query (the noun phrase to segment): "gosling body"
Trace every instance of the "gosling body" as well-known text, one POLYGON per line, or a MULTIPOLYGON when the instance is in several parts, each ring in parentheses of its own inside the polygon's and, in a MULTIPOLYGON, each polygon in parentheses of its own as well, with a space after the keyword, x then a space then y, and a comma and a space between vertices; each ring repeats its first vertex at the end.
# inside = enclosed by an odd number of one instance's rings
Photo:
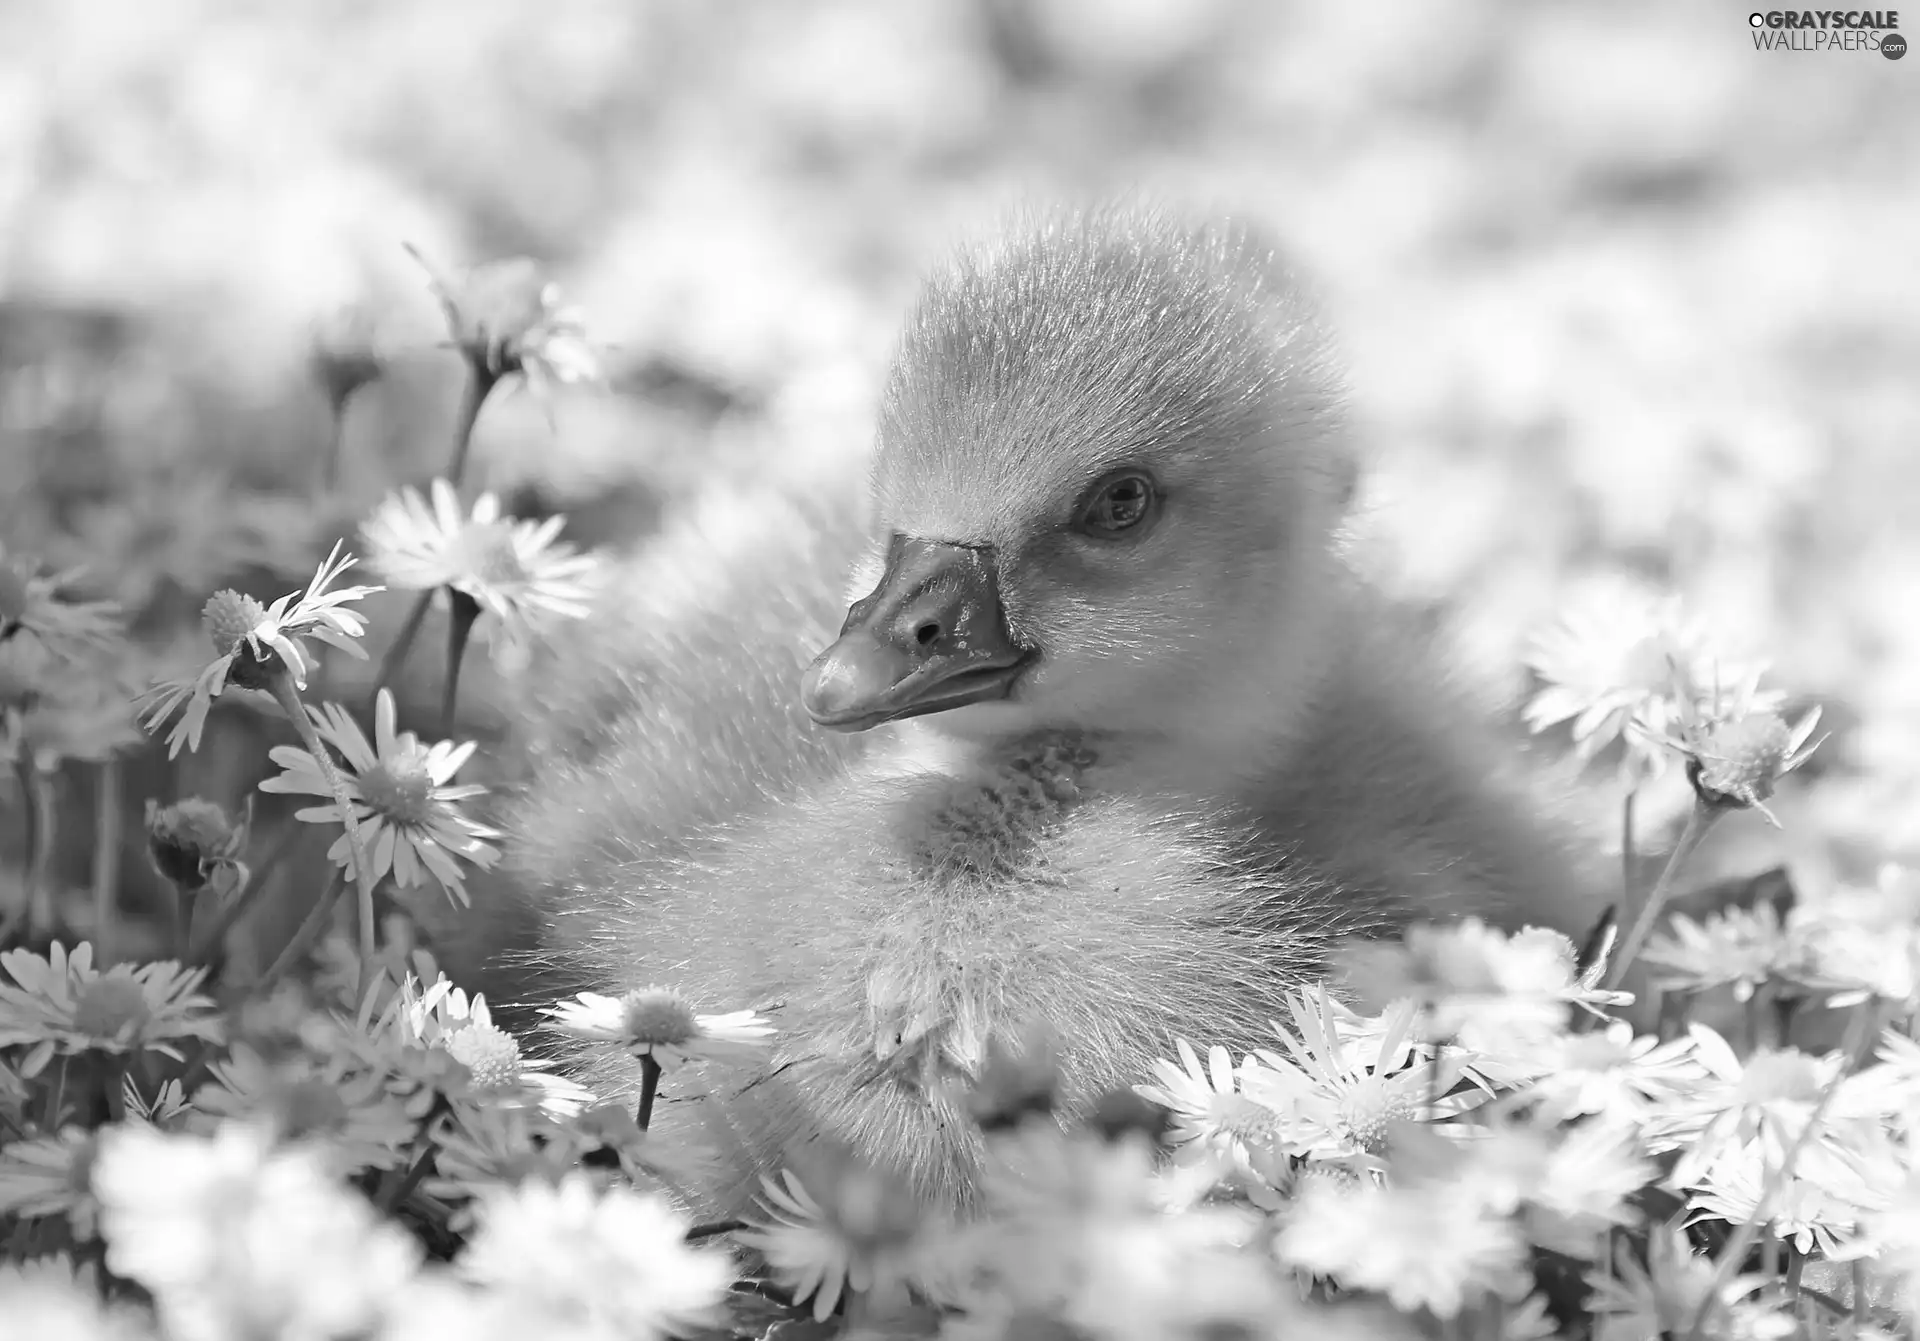
MULTIPOLYGON (((1358 469, 1318 319, 1265 245, 1248 233, 1119 209, 1035 221, 935 278, 908 326, 884 402, 867 513, 771 505, 781 532, 699 564, 722 601, 691 601, 651 622, 642 639, 561 660, 556 725, 539 734, 514 869, 545 929, 533 956, 596 990, 675 984, 706 1009, 763 1008, 781 1031, 765 1068, 670 1087, 663 1122, 698 1128, 715 1156, 712 1199, 737 1210, 766 1171, 841 1139, 937 1200, 964 1207, 978 1150, 957 1101, 992 1038, 1045 1028, 1062 1050, 1069 1106, 1138 1077, 1178 1037, 1245 1048, 1262 1039, 1290 989, 1323 974, 1335 940, 1459 912, 1582 933, 1600 911, 1566 834, 1502 776, 1501 755, 1413 634, 1343 566, 1337 537, 1358 469)), ((672 541, 652 561, 691 561, 672 541)))

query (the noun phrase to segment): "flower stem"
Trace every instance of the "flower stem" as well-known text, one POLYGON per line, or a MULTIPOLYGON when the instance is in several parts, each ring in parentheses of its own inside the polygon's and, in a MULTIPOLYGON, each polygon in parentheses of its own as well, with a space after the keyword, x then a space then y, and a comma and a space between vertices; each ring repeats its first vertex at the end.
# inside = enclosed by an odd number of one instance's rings
POLYGON ((478 358, 468 357, 468 372, 455 425, 452 452, 447 472, 448 479, 457 489, 461 483, 470 452, 472 436, 484 402, 499 380, 499 375, 478 358))
POLYGON ((449 587, 450 617, 441 717, 441 739, 452 738, 459 679, 468 641, 474 624, 481 611, 480 605, 467 593, 449 587))
POLYGON ((207 962, 216 953, 228 934, 246 912, 256 903, 270 876, 292 849, 300 835, 300 824, 289 820, 259 866, 250 870, 243 886, 194 941, 188 961, 197 964, 207 962))
POLYGON ((1726 808, 1697 796, 1680 837, 1627 934, 1618 946, 1603 985, 1609 990, 1618 987, 1646 941, 1671 894, 1676 875, 1726 808))
POLYGON ((129 1071, 127 1058, 123 1055, 112 1064, 103 1067, 103 1095, 110 1122, 124 1122, 127 1116, 124 1089, 129 1071))
POLYGON ((390 1215, 399 1208, 431 1172, 434 1166, 435 1148, 431 1140, 423 1136, 416 1146, 414 1157, 404 1177, 391 1180, 390 1184, 383 1187, 379 1197, 380 1210, 390 1215))
POLYGON ((43 1134, 52 1135, 58 1132, 64 1111, 64 1100, 69 1058, 62 1056, 57 1063, 52 1083, 48 1088, 40 1126, 43 1134))
POLYGON ((274 677, 275 696, 296 726, 309 752, 315 760, 339 807, 353 857, 354 874, 359 896, 359 932, 360 973, 363 984, 373 968, 376 927, 373 894, 374 883, 368 850, 363 838, 352 800, 326 746, 305 711, 291 673, 283 668, 274 677))
POLYGON ((636 1124, 643 1131, 648 1131, 662 1069, 660 1063, 650 1053, 641 1055, 642 1085, 636 1112, 636 1124))
POLYGON ((96 777, 95 847, 92 863, 92 888, 94 915, 93 941, 96 965, 103 969, 112 963, 113 920, 117 899, 123 820, 120 766, 117 758, 110 757, 100 763, 96 777))
POLYGON ((1622 910, 1633 911, 1635 904, 1635 869, 1636 861, 1635 838, 1635 810, 1637 791, 1629 788, 1623 800, 1621 826, 1622 868, 1622 910))
POLYGON ((340 868, 332 866, 326 883, 305 920, 265 972, 256 980, 251 989, 256 998, 262 996, 296 963, 303 957, 317 940, 325 926, 344 883, 340 868))
POLYGON ((46 777, 31 758, 22 758, 16 769, 24 800, 24 831, 26 842, 25 908, 30 938, 44 936, 53 932, 55 919, 52 893, 47 877, 55 839, 56 819, 54 797, 46 777))
POLYGON ((430 589, 420 593, 402 626, 384 655, 369 694, 366 707, 368 713, 373 713, 380 688, 388 686, 402 668, 427 614, 434 591, 430 589))

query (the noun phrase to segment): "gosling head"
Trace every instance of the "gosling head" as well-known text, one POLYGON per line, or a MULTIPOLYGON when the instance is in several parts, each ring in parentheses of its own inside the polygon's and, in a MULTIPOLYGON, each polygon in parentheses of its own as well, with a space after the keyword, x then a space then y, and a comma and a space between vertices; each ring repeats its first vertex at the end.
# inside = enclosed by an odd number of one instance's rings
POLYGON ((1329 356, 1312 314, 1265 247, 1238 229, 1186 228, 1154 215, 1114 210, 1032 226, 992 252, 965 257, 929 285, 902 341, 884 401, 872 484, 882 548, 863 567, 843 630, 806 673, 803 702, 818 724, 847 731, 925 714, 932 729, 976 740, 1056 727, 1100 733, 1174 731, 1197 716, 1243 716, 1253 698, 1294 693, 1312 654, 1333 566, 1332 544, 1353 479, 1329 356))

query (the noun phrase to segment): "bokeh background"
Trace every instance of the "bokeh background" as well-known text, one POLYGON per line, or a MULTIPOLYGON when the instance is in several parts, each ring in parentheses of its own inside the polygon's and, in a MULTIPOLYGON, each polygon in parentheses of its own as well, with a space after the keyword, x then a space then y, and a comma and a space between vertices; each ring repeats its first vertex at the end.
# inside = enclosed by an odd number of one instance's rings
MULTIPOLYGON (((1526 637, 1584 590, 1631 582, 1678 590, 1736 645, 1770 655, 1780 683, 1825 705, 1836 736, 1780 806, 1785 832, 1731 822, 1716 842, 1721 866, 1786 860, 1811 873, 1920 851, 1920 57, 1758 51, 1733 4, 1212 0, 311 0, 265 5, 238 0, 14 0, 0 6, 0 536, 11 550, 90 566, 89 590, 128 602, 157 668, 192 650, 199 604, 215 586, 282 593, 395 482, 428 478, 443 460, 461 371, 407 242, 451 268, 521 253, 545 263, 606 344, 610 389, 491 403, 477 437, 476 476, 528 512, 564 511, 579 544, 629 546, 715 474, 829 478, 866 446, 875 385, 918 272, 1019 202, 1138 190, 1267 219, 1318 285, 1350 359, 1353 412, 1377 459, 1355 542, 1356 560, 1431 615, 1495 702, 1524 695, 1526 637), (331 424, 313 361, 316 342, 364 339, 384 374, 351 402, 337 489, 320 487, 331 424)), ((60 880, 78 926, 103 844, 120 854, 131 915, 154 897, 139 854, 140 801, 199 793, 236 807, 269 768, 260 743, 285 729, 222 708, 203 752, 173 768, 148 749, 111 781, 131 822, 103 828, 91 771, 63 769, 60 880)), ((502 709, 476 672, 468 729, 485 735, 502 709)), ((18 861, 17 790, 5 797, 0 851, 18 861)), ((405 608, 392 596, 374 604, 376 653, 405 608)), ((364 669, 342 664, 330 688, 345 697, 364 669)), ((1654 796, 1644 815, 1657 828, 1678 800, 1654 796)))

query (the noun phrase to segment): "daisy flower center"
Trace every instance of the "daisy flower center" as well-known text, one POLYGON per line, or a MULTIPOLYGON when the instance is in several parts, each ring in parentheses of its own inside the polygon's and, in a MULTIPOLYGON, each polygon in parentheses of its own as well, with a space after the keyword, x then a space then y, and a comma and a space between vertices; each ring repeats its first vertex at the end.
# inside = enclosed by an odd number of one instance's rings
POLYGON ((358 780, 363 797, 369 806, 398 823, 416 825, 425 823, 433 814, 433 781, 427 769, 424 751, 403 750, 394 757, 381 759, 379 763, 359 776, 358 780))
POLYGON ((204 605, 202 615, 203 627, 219 653, 225 655, 235 652, 250 632, 265 619, 266 611, 257 600, 226 588, 214 594, 204 605))
POLYGON ((1262 1144, 1272 1135, 1274 1124, 1272 1111, 1240 1094, 1217 1094, 1209 1104, 1208 1119, 1220 1132, 1243 1144, 1262 1144))
POLYGON ((1761 1105, 1776 1101, 1816 1101, 1823 1087, 1822 1074, 1811 1058, 1789 1051, 1762 1051, 1749 1060, 1740 1080, 1739 1093, 1748 1104, 1761 1105))
POLYGON ((442 1039, 442 1045, 449 1055, 469 1069, 475 1085, 483 1089, 504 1088, 517 1082, 522 1071, 519 1046, 511 1036, 495 1026, 472 1024, 442 1039))
POLYGON ((1368 1153, 1377 1154, 1384 1150, 1388 1130, 1393 1123, 1413 1118, 1413 1105, 1377 1078, 1369 1078, 1349 1090, 1339 1106, 1339 1119, 1352 1143, 1368 1153))
POLYGON ((513 543, 513 528, 510 522, 498 521, 468 527, 461 538, 466 552, 466 569, 476 581, 491 587, 509 586, 527 581, 528 573, 513 543))
POLYGON ((151 1018, 151 1010, 141 985, 125 977, 101 977, 87 984, 78 994, 74 1011, 74 1029, 78 1032, 94 1038, 111 1039, 119 1037, 122 1032, 151 1018))
POLYGON ((632 992, 623 1002, 623 1029, 629 1041, 635 1044, 673 1046, 689 1042, 698 1036, 699 1028, 692 1007, 675 993, 655 989, 632 992))

